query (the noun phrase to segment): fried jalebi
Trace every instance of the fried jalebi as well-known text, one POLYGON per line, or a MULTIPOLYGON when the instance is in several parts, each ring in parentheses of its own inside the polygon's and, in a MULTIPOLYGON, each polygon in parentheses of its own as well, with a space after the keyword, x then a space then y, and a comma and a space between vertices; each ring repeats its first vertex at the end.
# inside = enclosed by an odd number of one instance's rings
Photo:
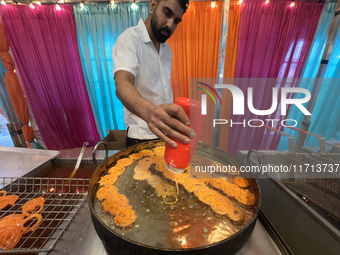
POLYGON ((108 174, 102 177, 101 178, 99 182, 99 183, 101 186, 104 185, 109 185, 114 184, 117 180, 118 179, 117 174, 108 174))
MULTIPOLYGON (((34 231, 37 226, 39 225, 42 220, 42 216, 39 214, 43 208, 44 204, 44 198, 40 197, 32 200, 26 203, 22 208, 23 214, 12 214, 4 217, 0 219, 0 249, 10 250, 14 248, 21 238, 23 234, 24 234, 30 231, 34 231), (27 222, 34 218, 38 220, 33 226, 28 229, 24 226, 27 222), (33 211, 38 207, 39 207, 38 211, 32 215, 27 212, 33 211), (29 216, 26 219, 25 216, 29 216)), ((6 192, 1 192, 1 194, 5 194, 1 198, 9 198, 17 200, 19 197, 14 195, 6 196, 6 192)))
POLYGON ((120 213, 121 214, 116 215, 115 219, 114 217, 114 222, 118 225, 125 227, 130 225, 134 222, 136 218, 135 211, 131 209, 120 213))
POLYGON ((240 176, 237 176, 233 178, 234 184, 236 184, 238 187, 243 188, 248 188, 249 186, 249 184, 248 180, 240 176))
POLYGON ((8 205, 14 206, 16 201, 19 199, 19 196, 15 195, 5 195, 8 194, 4 191, 2 191, 2 194, 5 194, 0 197, 0 210, 1 210, 7 206, 8 205))
POLYGON ((39 225, 42 220, 42 216, 37 213, 29 215, 25 220, 23 214, 15 214, 9 215, 5 217, 0 220, 0 249, 10 250, 14 248, 21 238, 23 234, 24 234, 30 231, 34 231, 37 226, 39 225), (27 222, 33 219, 33 218, 37 218, 37 221, 33 226, 28 229, 24 226, 27 222))
POLYGON ((19 226, 7 226, 0 229, 0 249, 6 250, 10 250, 14 248, 21 238, 24 233, 25 229, 23 227, 19 226))
POLYGON ((5 191, 0 191, 1 196, 0 197, 6 196, 7 192, 5 191))
POLYGON ((30 215, 29 211, 33 212, 38 206, 40 208, 34 213, 39 213, 43 210, 44 204, 45 201, 43 197, 38 197, 40 198, 36 198, 29 201, 22 207, 22 212, 25 216, 29 216, 30 215))
POLYGON ((125 171, 126 167, 130 165, 134 162, 134 157, 130 158, 124 158, 117 161, 116 165, 110 168, 107 175, 101 177, 99 182, 101 186, 98 190, 96 195, 98 199, 101 203, 104 211, 108 212, 114 216, 115 216, 114 221, 117 225, 124 227, 131 225, 134 221, 136 217, 135 213, 131 206, 128 204, 129 200, 123 195, 119 193, 117 189, 114 185, 120 175, 125 171))
POLYGON ((103 200, 107 197, 114 197, 117 193, 118 195, 118 191, 116 187, 112 185, 108 185, 100 187, 96 195, 99 201, 103 200))
POLYGON ((41 214, 37 213, 33 213, 35 214, 30 214, 29 216, 19 223, 19 227, 20 226, 24 229, 27 231, 25 233, 30 231, 34 231, 37 226, 39 225, 42 220, 42 218, 41 214), (31 227, 28 229, 25 227, 24 226, 27 222, 33 219, 33 218, 37 218, 37 222, 31 227))
POLYGON ((117 180, 120 175, 125 171, 127 166, 131 165, 134 161, 133 159, 127 158, 122 158, 117 161, 116 165, 110 168, 108 172, 108 173, 113 175, 114 179, 110 180, 115 182, 111 183, 109 184, 114 184, 117 180))
POLYGON ((16 226, 23 221, 24 217, 24 215, 22 214, 13 214, 9 215, 0 219, 0 229, 4 228, 5 227, 12 227, 16 226))
POLYGON ((103 210, 106 211, 115 216, 114 221, 117 225, 124 227, 131 225, 135 220, 136 218, 135 212, 132 208, 128 203, 130 201, 123 195, 118 193, 118 192, 113 195, 114 196, 109 196, 105 197, 105 201, 103 203, 102 201, 103 210))
POLYGON ((252 193, 247 189, 243 189, 234 184, 231 183, 226 180, 219 178, 211 178, 210 180, 210 184, 214 187, 221 190, 227 195, 231 197, 233 197, 239 202, 245 205, 254 205, 255 201, 255 197, 253 193, 252 193))

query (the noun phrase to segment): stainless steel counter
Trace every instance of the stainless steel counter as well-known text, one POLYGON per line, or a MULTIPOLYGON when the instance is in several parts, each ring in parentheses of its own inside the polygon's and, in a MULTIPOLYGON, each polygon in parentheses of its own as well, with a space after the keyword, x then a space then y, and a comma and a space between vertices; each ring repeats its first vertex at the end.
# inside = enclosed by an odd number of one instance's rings
MULTIPOLYGON (((91 219, 90 211, 88 202, 85 202, 83 207, 76 216, 67 230, 57 244, 54 250, 48 255, 105 255, 107 254, 102 243, 94 229, 91 219)), ((262 225, 259 220, 258 220, 251 236, 246 244, 236 255, 273 255, 282 254, 262 225)))
POLYGON ((48 150, 28 149, 29 148, 10 147, 0 146, 0 177, 20 177, 25 176, 29 173, 32 173, 33 170, 51 160, 56 157, 59 153, 59 151, 48 150))
MULTIPOLYGON (((55 248, 48 255, 98 255, 105 255, 107 254, 101 241, 96 233, 92 223, 88 201, 86 201, 65 232, 57 243, 55 248)), ((271 255, 282 254, 277 247, 259 220, 258 220, 250 238, 246 244, 237 254, 240 255, 253 255, 257 254, 266 255, 266 254, 271 255)), ((19 163, 11 169, 16 171, 9 171, 9 175, 22 176, 29 174, 35 167, 19 171, 22 168, 20 156, 23 154, 13 152, 10 154, 16 156, 19 163)), ((58 159, 72 162, 77 159, 81 148, 76 149, 61 151, 58 157, 58 159)), ((38 156, 33 153, 34 150, 27 151, 32 154, 27 157, 40 160, 40 165, 54 157, 58 152, 55 153, 48 158, 40 155, 38 156)), ((83 161, 90 161, 92 152, 89 147, 85 152, 83 159, 83 161)), ((97 158, 103 160, 104 158, 104 151, 97 151, 97 158)), ((1 176, 6 176, 7 172, 0 170, 1 176)), ((119 151, 109 151, 109 156, 110 156, 119 151)), ((50 151, 41 151, 45 153, 50 153, 50 151)), ((39 176, 39 173, 32 174, 32 175, 39 176)), ((4 154, 3 156, 4 159, 8 160, 4 154)), ((6 162, 1 159, 1 163, 6 162)), ((77 171, 81 174, 82 170, 77 171)), ((37 162, 36 168, 39 164, 37 162)))

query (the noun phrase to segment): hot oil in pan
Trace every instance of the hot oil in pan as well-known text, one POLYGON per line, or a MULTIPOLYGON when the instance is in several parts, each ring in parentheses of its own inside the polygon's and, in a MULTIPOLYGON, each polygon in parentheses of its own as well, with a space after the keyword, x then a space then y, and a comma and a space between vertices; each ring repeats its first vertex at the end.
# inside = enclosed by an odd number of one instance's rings
MULTIPOLYGON (((245 226, 252 220, 254 213, 254 208, 243 206, 233 200, 233 205, 241 209, 245 215, 245 221, 241 224, 234 224, 225 216, 219 215, 214 212, 209 205, 207 205, 198 200, 196 196, 186 191, 182 185, 179 185, 178 201, 172 205, 164 203, 163 199, 149 183, 147 180, 134 180, 134 169, 138 162, 128 167, 124 173, 119 178, 115 185, 120 193, 124 195, 129 199, 129 203, 135 211, 137 218, 131 227, 122 228, 115 225, 111 214, 104 211, 99 201, 95 199, 94 204, 95 212, 107 227, 117 234, 142 245, 148 245, 156 248, 175 249, 179 249, 203 247, 223 240, 233 235, 245 226)), ((175 182, 169 181, 158 171, 152 165, 149 169, 152 176, 159 176, 165 184, 173 186, 176 192, 176 186, 175 182)))

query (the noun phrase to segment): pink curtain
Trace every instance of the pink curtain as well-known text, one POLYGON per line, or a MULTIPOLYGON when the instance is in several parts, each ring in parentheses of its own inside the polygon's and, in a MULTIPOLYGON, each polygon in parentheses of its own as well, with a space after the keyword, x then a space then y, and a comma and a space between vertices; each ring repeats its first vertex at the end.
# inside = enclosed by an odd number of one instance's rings
MULTIPOLYGON (((245 80, 235 79, 235 83, 243 92, 245 96, 245 102, 247 102, 247 87, 253 87, 253 100, 255 109, 265 110, 270 108, 272 103, 272 87, 277 87, 279 92, 281 87, 295 87, 297 84, 297 79, 282 80, 281 81, 276 78, 299 78, 305 61, 308 54, 323 6, 317 2, 295 2, 295 7, 290 7, 291 2, 282 0, 270 1, 268 5, 262 0, 245 0, 242 5, 241 16, 239 31, 237 60, 235 78, 254 78, 245 80), (275 78, 273 79, 253 79, 255 78, 275 78)), ((236 155, 238 150, 261 149, 275 150, 279 142, 280 136, 273 132, 264 128, 252 128, 247 125, 247 121, 253 119, 262 119, 266 124, 271 126, 272 122, 265 121, 265 119, 277 119, 281 120, 286 116, 281 116, 280 105, 277 109, 271 116, 258 116, 251 113, 245 103, 245 115, 231 115, 232 122, 242 122, 245 120, 245 127, 242 125, 235 125, 230 127, 228 144, 228 151, 236 155)), ((274 128, 281 129, 280 121, 274 121, 274 128)), ((278 96, 280 102, 280 92, 278 96)))
POLYGON ((83 142, 88 141, 92 146, 100 139, 89 100, 84 79, 79 55, 73 9, 71 5, 62 5, 59 12, 54 5, 35 6, 33 10, 28 5, 22 6, 6 5, 0 7, 0 12, 8 39, 27 98, 38 126, 47 148, 56 150, 81 147, 83 142))

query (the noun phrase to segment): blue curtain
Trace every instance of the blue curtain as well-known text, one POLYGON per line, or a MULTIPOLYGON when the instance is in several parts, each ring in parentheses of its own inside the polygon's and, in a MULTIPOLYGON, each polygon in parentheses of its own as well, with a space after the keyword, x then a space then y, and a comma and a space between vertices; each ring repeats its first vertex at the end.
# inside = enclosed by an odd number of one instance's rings
MULTIPOLYGON (((5 76, 6 70, 2 63, 2 61, 0 61, 0 75, 2 76, 3 80, 4 82, 5 80, 5 76)), ((6 118, 8 119, 8 116, 6 110, 4 106, 4 104, 0 95, 0 107, 4 113, 6 118)))
MULTIPOLYGON (((320 64, 323 54, 324 50, 327 40, 330 26, 332 22, 336 8, 337 3, 326 3, 324 6, 313 40, 312 44, 302 72, 298 87, 307 89, 312 92, 314 81, 319 69, 320 64)), ((304 115, 294 104, 289 111, 287 119, 292 119, 296 120, 298 124, 297 127, 300 128, 304 115)), ((286 137, 281 136, 280 142, 278 146, 278 150, 288 150, 288 142, 286 137)), ((288 128, 284 128, 283 132, 294 136, 296 142, 298 132, 288 128)), ((299 93, 294 96, 296 98, 300 98, 305 96, 299 93)), ((316 117, 315 109, 311 116, 316 117)), ((304 104, 306 108, 308 103, 304 104)))
POLYGON ((123 106, 115 94, 115 86, 113 74, 112 49, 117 39, 122 32, 129 27, 137 25, 140 18, 146 19, 149 14, 149 3, 138 3, 134 5, 131 3, 106 4, 86 5, 83 8, 79 5, 73 5, 77 31, 79 49, 80 53, 82 66, 87 87, 90 100, 95 117, 99 133, 101 138, 105 137, 107 130, 112 130, 125 129, 123 110, 123 106))
MULTIPOLYGON (((320 90, 311 119, 311 123, 310 132, 323 136, 328 140, 340 140, 340 68, 340 18, 338 18, 337 23, 335 27, 336 31, 336 38, 334 44, 326 70, 324 76, 324 78, 321 84, 320 90)), ((306 144, 309 145, 319 145, 318 140, 313 137, 307 137, 306 144)))

